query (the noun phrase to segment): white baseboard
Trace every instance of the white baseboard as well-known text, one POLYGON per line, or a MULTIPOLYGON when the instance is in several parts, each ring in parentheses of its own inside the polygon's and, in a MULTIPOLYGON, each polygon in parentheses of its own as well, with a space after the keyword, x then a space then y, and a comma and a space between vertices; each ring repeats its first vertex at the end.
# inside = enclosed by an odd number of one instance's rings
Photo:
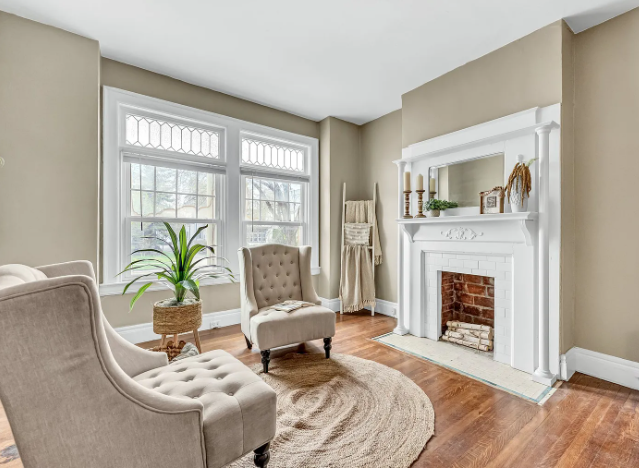
MULTIPOLYGON (((392 302, 379 299, 376 299, 375 313, 377 313, 393 317, 396 317, 397 304, 392 302)), ((340 302, 339 298, 331 299, 320 298, 323 306, 328 308, 335 312, 340 312, 340 302)), ((365 309, 370 310, 370 306, 366 306, 365 309)))
POLYGON ((634 389, 639 390, 639 363, 627 360, 613 356, 577 347, 573 347, 565 354, 561 356, 561 378, 564 380, 569 380, 575 372, 579 372, 624 386, 634 389))
MULTIPOLYGON (((201 331, 229 326, 239 324, 241 313, 239 308, 224 311, 208 313, 203 315, 202 325, 199 330, 201 331)), ((154 334, 152 323, 145 323, 136 325, 122 327, 115 329, 119 334, 128 341, 135 344, 153 340, 159 339, 159 335, 154 334)))
POLYGON ((321 304, 321 305, 328 308, 334 312, 339 312, 340 310, 340 302, 339 298, 331 299, 321 298, 320 296, 321 304))
MULTIPOLYGON (((378 314, 386 315, 392 317, 397 317, 397 303, 379 299, 376 299, 375 314, 380 313, 378 314)), ((369 310, 372 308, 369 306, 365 308, 369 310)))

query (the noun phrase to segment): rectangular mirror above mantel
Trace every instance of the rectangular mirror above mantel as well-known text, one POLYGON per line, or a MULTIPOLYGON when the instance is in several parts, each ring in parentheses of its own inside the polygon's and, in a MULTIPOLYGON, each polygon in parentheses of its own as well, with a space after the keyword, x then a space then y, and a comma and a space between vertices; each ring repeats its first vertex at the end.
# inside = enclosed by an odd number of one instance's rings
POLYGON ((443 272, 482 276, 494 283, 501 296, 495 298, 494 339, 494 360, 531 374, 532 380, 551 386, 559 372, 559 280, 561 199, 560 134, 560 104, 543 108, 534 108, 445 135, 420 142, 403 149, 401 159, 395 162, 398 168, 398 250, 399 254, 398 295, 398 324, 395 332, 435 340, 442 337, 441 280, 443 272), (516 164, 535 160, 522 180, 531 187, 527 206, 511 207, 506 196, 500 206, 501 190, 491 191, 496 187, 505 187, 516 164), (433 198, 455 202, 459 207, 442 210, 439 217, 422 217, 418 209, 418 195, 425 200, 433 198), (486 201, 480 210, 480 191, 486 201))

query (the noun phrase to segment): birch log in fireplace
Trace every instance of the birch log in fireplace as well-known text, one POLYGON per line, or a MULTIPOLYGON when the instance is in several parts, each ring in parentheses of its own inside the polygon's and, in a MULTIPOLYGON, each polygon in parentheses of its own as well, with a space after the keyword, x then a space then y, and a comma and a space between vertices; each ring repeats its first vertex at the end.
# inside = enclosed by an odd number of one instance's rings
MULTIPOLYGON (((561 194, 560 189, 560 104, 543 108, 535 108, 409 146, 403 150, 402 159, 398 160, 398 264, 398 325, 394 332, 437 340, 442 336, 441 289, 442 271, 489 277, 494 280, 494 359, 531 374, 533 379, 551 386, 559 372, 559 282, 561 194), (403 219, 403 173, 408 170, 415 176, 433 174, 438 167, 491 156, 503 153, 504 185, 520 154, 526 159, 539 158, 538 163, 531 168, 533 183, 528 213, 512 213, 508 204, 504 213, 479 215, 479 206, 445 211, 443 217, 403 219)), ((411 213, 417 212, 413 197, 411 213)))

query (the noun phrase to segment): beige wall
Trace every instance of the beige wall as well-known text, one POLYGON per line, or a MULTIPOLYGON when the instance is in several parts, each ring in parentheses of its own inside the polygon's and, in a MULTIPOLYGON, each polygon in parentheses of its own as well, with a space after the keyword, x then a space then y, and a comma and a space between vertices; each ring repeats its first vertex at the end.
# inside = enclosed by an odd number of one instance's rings
POLYGON ((639 8, 575 36, 575 155, 576 241, 576 305, 575 338, 576 346, 639 362, 639 313, 634 298, 639 280, 639 244, 637 240, 639 233, 637 182, 639 164, 639 8))
POLYGON ((378 202, 377 209, 378 225, 383 256, 383 263, 376 268, 376 278, 377 298, 393 302, 397 302, 397 236, 398 226, 396 221, 398 214, 398 204, 397 167, 391 161, 401 158, 401 141, 402 121, 401 110, 397 110, 366 124, 361 127, 361 147, 362 161, 361 166, 362 196, 367 199, 373 199, 373 183, 378 182, 378 202))
POLYGON ((319 126, 317 122, 300 117, 281 111, 205 88, 189 84, 176 79, 102 57, 101 85, 118 88, 200 109, 243 120, 315 138, 319 138, 319 126))
POLYGON ((551 105, 561 102, 562 91, 561 74, 561 56, 562 22, 556 22, 525 37, 448 73, 407 93, 402 96, 402 131, 404 147, 423 140, 451 132, 534 107, 551 105))
POLYGON ((90 260, 97 268, 98 260, 99 83, 100 52, 98 42, 0 11, 0 156, 6 160, 6 165, 0 169, 0 264, 17 263, 36 265, 79 259, 90 260))
MULTIPOLYGON (((318 138, 320 129, 318 123, 313 121, 214 91, 193 85, 129 65, 103 58, 101 72, 101 85, 118 88, 161 99, 291 132, 318 138)), ((102 305, 106 316, 114 327, 152 322, 152 303, 167 297, 168 291, 147 292, 137 303, 134 310, 129 312, 128 304, 132 296, 115 295, 102 297, 102 305)), ((203 304, 203 312, 207 313, 240 308, 238 283, 204 287, 201 291, 203 304)))
POLYGON ((321 180, 320 185, 320 218, 322 273, 320 279, 320 288, 318 292, 322 298, 333 299, 339 297, 339 289, 341 266, 341 229, 343 190, 343 183, 347 182, 347 200, 356 200, 361 198, 361 179, 358 175, 361 169, 360 158, 360 127, 333 117, 328 117, 320 123, 321 132, 320 167, 321 180))

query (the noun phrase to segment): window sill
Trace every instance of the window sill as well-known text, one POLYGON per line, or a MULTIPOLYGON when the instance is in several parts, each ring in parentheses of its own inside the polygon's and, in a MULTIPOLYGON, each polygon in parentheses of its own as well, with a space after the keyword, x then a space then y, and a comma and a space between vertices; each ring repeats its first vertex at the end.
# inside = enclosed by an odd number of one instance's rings
MULTIPOLYGON (((113 283, 104 283, 99 285, 100 296, 122 295, 127 282, 115 282, 113 283)), ((232 281, 228 278, 220 278, 216 279, 210 278, 201 280, 200 285, 201 287, 231 283, 232 281)), ((147 289, 147 291, 154 291, 169 290, 170 288, 165 284, 156 280, 151 280, 154 284, 147 289)), ((127 295, 136 293, 140 288, 140 287, 150 281, 139 281, 129 288, 126 293, 127 295)), ((311 267, 311 274, 315 276, 320 274, 321 268, 319 267, 311 267)), ((239 275, 235 274, 236 279, 235 282, 239 282, 239 275)))
MULTIPOLYGON (((99 285, 100 296, 122 295, 127 283, 125 282, 115 282, 113 283, 104 283, 99 285)), ((170 290, 169 286, 157 280, 146 281, 140 280, 133 285, 127 290, 126 295, 135 294, 142 286, 148 282, 155 283, 146 290, 148 291, 155 291, 170 290)), ((211 278, 200 280, 200 287, 212 286, 213 285, 227 284, 233 282, 228 278, 219 278, 215 279, 211 278)), ((235 282, 239 282, 239 276, 235 274, 236 278, 235 282)))

